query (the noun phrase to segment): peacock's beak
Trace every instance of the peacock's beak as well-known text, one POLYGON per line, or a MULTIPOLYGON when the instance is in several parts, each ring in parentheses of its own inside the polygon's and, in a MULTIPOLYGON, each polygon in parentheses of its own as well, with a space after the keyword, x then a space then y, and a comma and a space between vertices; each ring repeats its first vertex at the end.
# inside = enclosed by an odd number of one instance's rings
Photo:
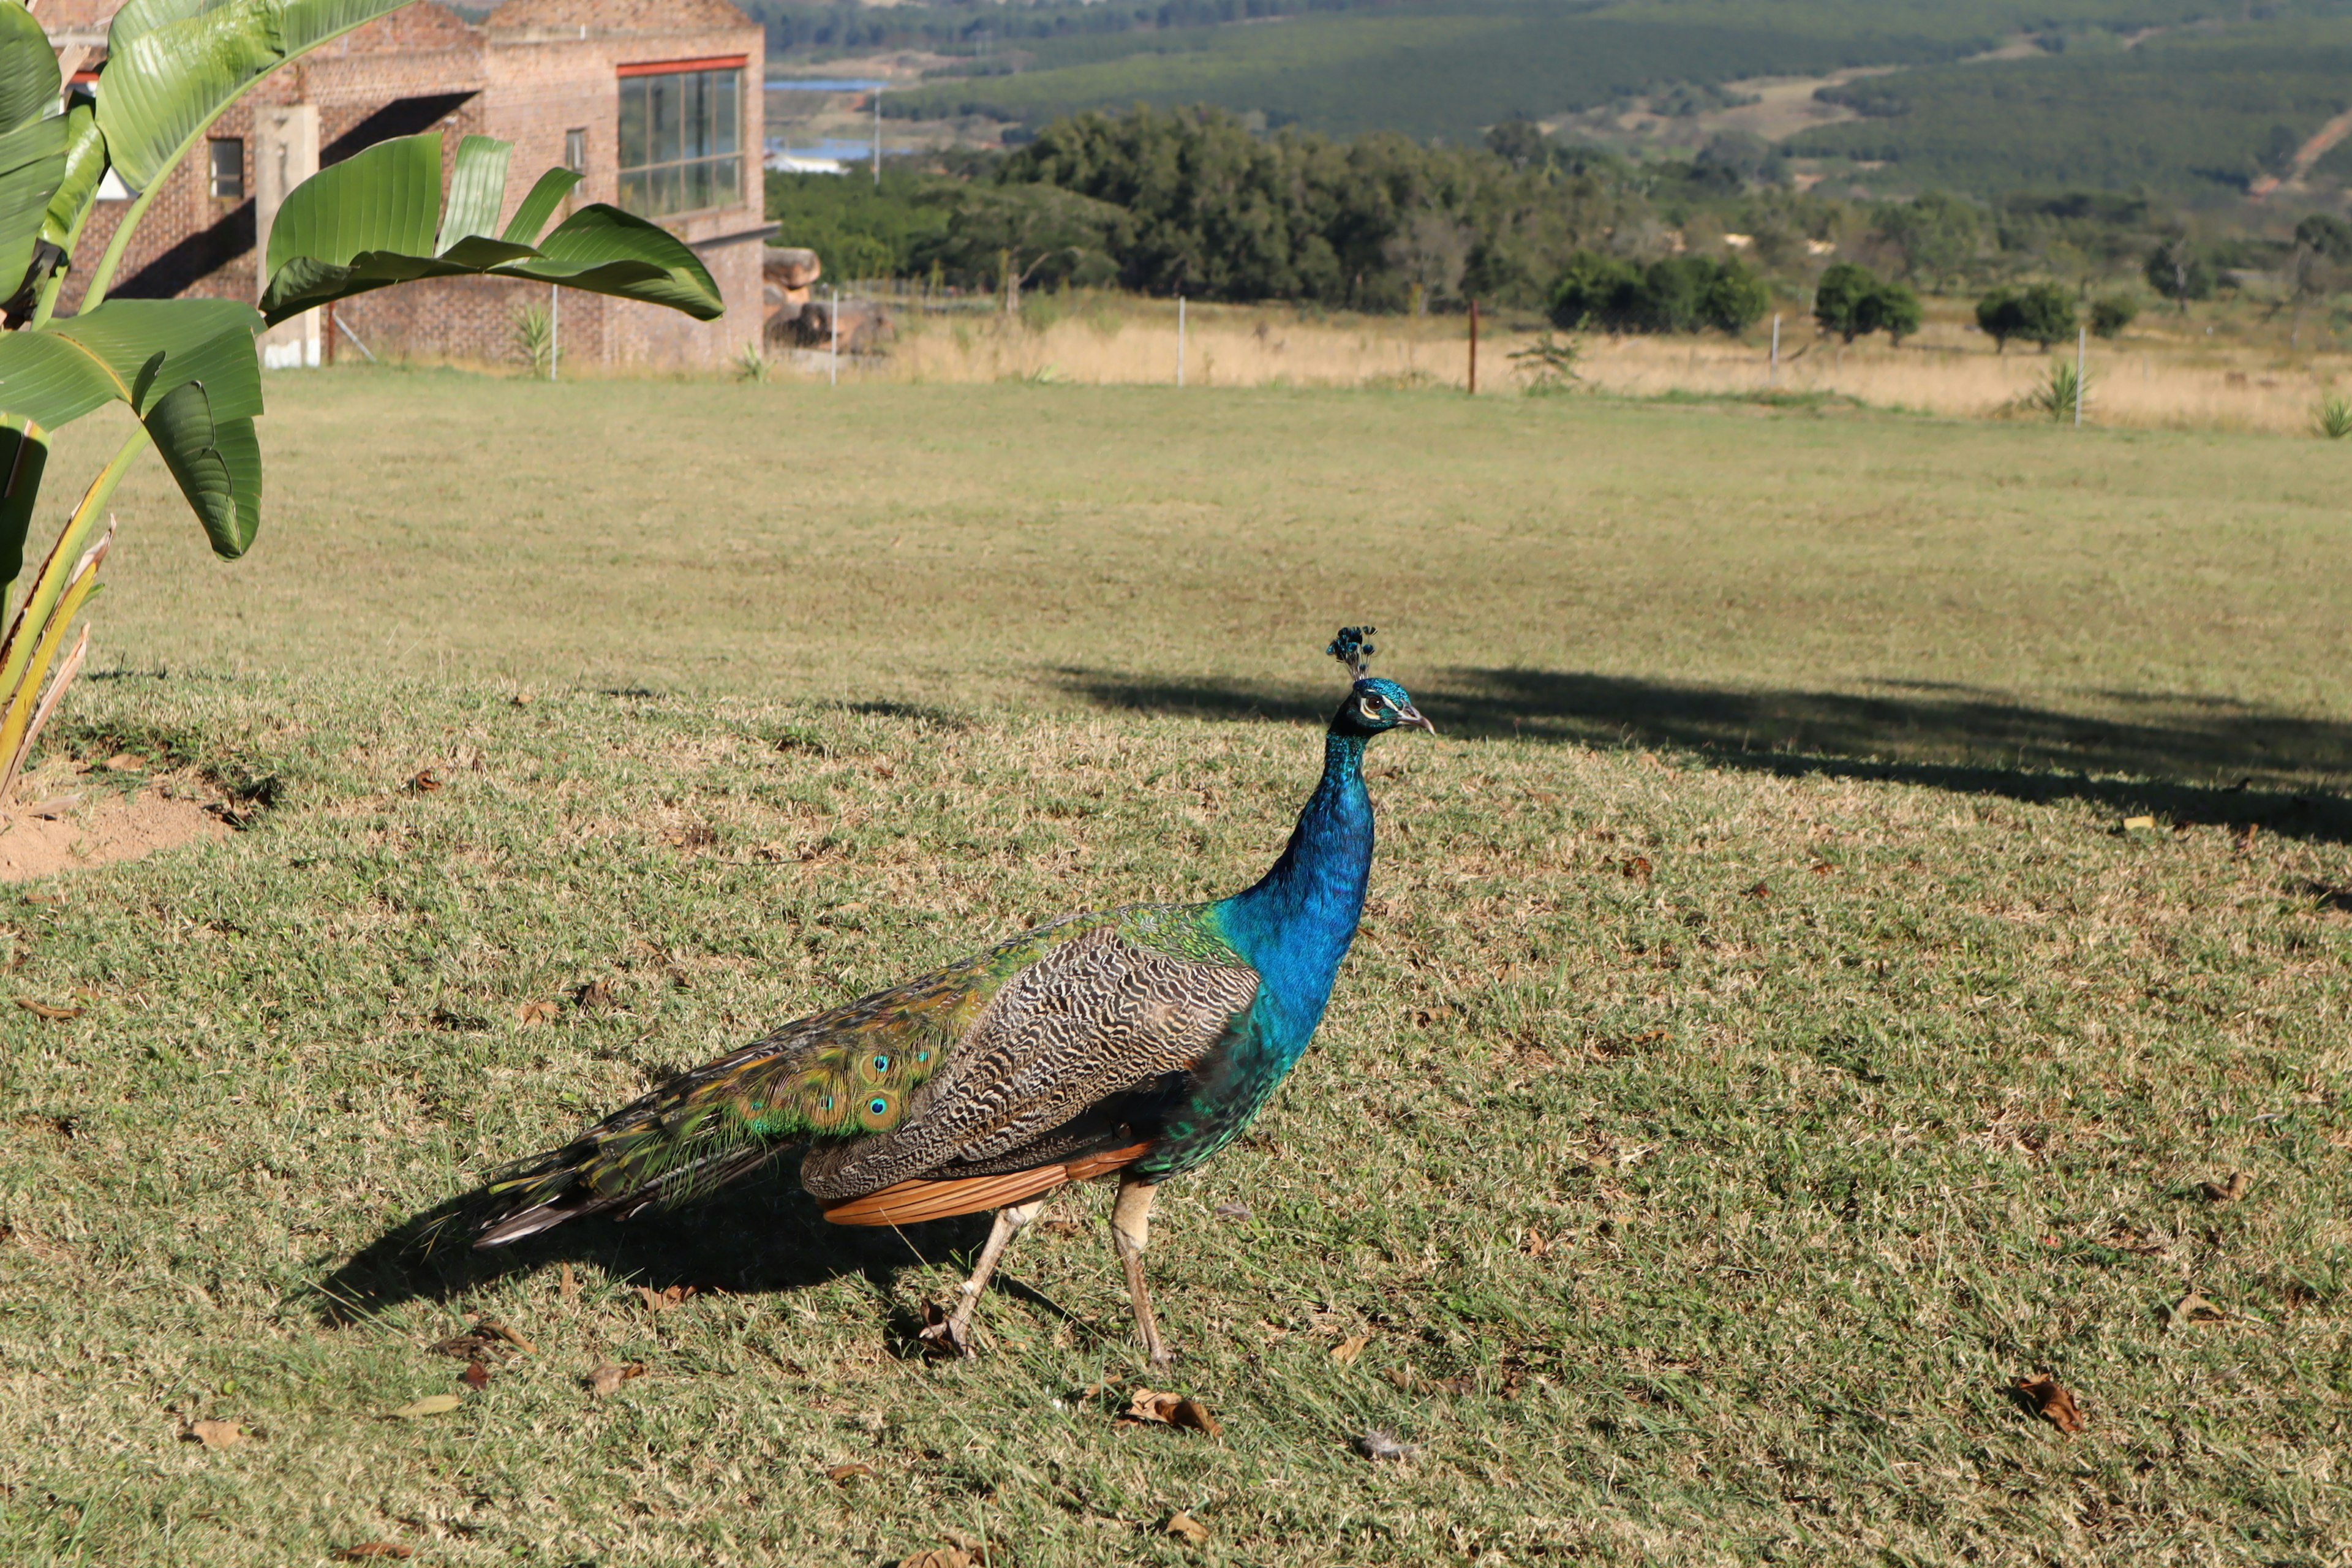
POLYGON ((1428 720, 1411 703, 1406 703, 1397 710, 1402 725, 1416 727, 1433 734, 1436 733, 1433 724, 1428 720))

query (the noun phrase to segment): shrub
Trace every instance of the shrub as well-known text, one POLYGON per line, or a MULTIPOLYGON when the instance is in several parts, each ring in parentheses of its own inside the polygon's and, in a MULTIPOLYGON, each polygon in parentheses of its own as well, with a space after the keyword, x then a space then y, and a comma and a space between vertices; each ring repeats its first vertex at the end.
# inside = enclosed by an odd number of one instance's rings
POLYGON ((2022 289, 1998 288, 1979 300, 1976 313, 1979 328, 1993 338, 1999 350, 2004 351, 2010 338, 2032 339, 2044 349, 2075 333, 2076 315, 2073 300, 2059 285, 2045 282, 2032 285, 2022 289))
POLYGON ((2184 239, 2175 239, 2159 246, 2147 258, 2144 272, 2150 286, 2162 297, 2175 301, 2184 312, 2188 300, 2210 298, 2216 280, 2210 265, 2184 239))
POLYGON ((1571 330, 1591 326, 1613 332, 1691 332, 1711 327, 1736 334, 1754 323, 1769 308, 1770 297, 1761 279, 1741 262, 1698 257, 1666 258, 1643 268, 1630 261, 1587 251, 1575 254, 1553 290, 1550 316, 1556 325, 1571 330))
POLYGON ((1886 331, 1895 342, 1919 331, 1923 313, 1917 295, 1905 283, 1882 280, 1867 269, 1854 263, 1836 263, 1824 272, 1816 288, 1814 315, 1823 331, 1838 333, 1846 343, 1878 331, 1886 331))
POLYGON ((2352 401, 2339 395, 2330 395, 2324 397, 2314 412, 2315 429, 2325 438, 2335 440, 2352 437, 2352 401))
POLYGON ((2139 310, 2139 302, 2129 295, 2109 295, 2094 301, 2091 309, 2089 325, 2093 334, 2103 339, 2115 339, 2127 329, 2136 319, 2139 310))

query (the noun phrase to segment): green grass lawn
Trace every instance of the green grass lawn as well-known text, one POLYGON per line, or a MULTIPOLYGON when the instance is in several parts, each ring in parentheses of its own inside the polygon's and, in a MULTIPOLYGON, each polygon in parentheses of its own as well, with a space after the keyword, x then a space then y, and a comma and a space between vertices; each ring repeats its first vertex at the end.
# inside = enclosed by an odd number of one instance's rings
POLYGON ((445 373, 273 379, 268 521, 252 560, 215 565, 155 472, 125 488, 92 661, 52 744, 262 796, 249 832, 1 896, 11 995, 88 1011, 0 1018, 0 1562, 304 1564, 383 1541, 434 1563, 884 1563, 966 1539, 1008 1563, 2059 1562, 2340 1563, 2352 1533, 2347 1006, 2352 1003, 2352 741, 2339 463, 2317 442, 1432 394, 517 383, 445 373), (1368 920, 1318 1044, 1249 1139, 1162 1198, 1150 1264, 1179 1365, 1150 1377, 1090 1187, 1021 1240, 975 1364, 926 1364, 911 1338, 982 1226, 843 1232, 779 1179, 669 1219, 579 1223, 490 1261, 404 1245, 478 1178, 688 1064, 1066 909, 1229 891, 1277 850, 1318 759, 1307 717, 1337 699, 1331 627, 1363 618, 1444 735, 1382 741, 1371 768, 1384 833, 1368 920), (449 1413, 389 1414, 457 1384, 469 1312, 530 1341, 449 1413), (1116 1421, 1143 1382, 1205 1401, 1219 1437, 1116 1421), (2046 1368, 2077 1394, 2089 1426, 2071 1436, 2029 1413, 2011 1384, 2046 1368), (1417 1447, 1376 1465, 1351 1446, 1370 1427, 1417 1447), (581 1385, 603 1363, 646 1370, 603 1397, 581 1385), (200 1418, 252 1434, 217 1449, 183 1437, 200 1418))

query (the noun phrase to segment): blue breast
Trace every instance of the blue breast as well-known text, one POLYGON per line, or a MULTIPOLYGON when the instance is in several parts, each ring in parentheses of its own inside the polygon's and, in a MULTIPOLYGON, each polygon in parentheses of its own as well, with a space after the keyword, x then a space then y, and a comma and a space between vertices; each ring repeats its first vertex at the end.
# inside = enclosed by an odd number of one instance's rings
POLYGON ((1209 1065, 1182 1109, 1166 1123, 1160 1147, 1136 1168, 1139 1173, 1157 1180, 1194 1167, 1236 1137, 1296 1064, 1315 1034, 1361 917, 1374 845, 1373 812, 1361 775, 1362 736, 1328 735, 1325 771, 1280 859, 1259 883, 1216 906, 1213 913, 1227 941, 1258 972, 1260 989, 1244 1025, 1216 1061, 1209 1065))

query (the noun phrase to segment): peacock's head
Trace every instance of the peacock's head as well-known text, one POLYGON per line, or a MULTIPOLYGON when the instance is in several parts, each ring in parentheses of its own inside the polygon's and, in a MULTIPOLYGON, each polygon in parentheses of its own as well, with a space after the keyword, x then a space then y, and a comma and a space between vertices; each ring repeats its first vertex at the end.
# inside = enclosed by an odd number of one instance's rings
POLYGON ((1394 681, 1369 675, 1367 666, 1376 648, 1367 640, 1376 628, 1369 626, 1343 626, 1327 651, 1348 667, 1354 680, 1351 690, 1331 722, 1334 733, 1370 736, 1401 727, 1415 727, 1434 733, 1433 725, 1417 710, 1405 689, 1394 681))

